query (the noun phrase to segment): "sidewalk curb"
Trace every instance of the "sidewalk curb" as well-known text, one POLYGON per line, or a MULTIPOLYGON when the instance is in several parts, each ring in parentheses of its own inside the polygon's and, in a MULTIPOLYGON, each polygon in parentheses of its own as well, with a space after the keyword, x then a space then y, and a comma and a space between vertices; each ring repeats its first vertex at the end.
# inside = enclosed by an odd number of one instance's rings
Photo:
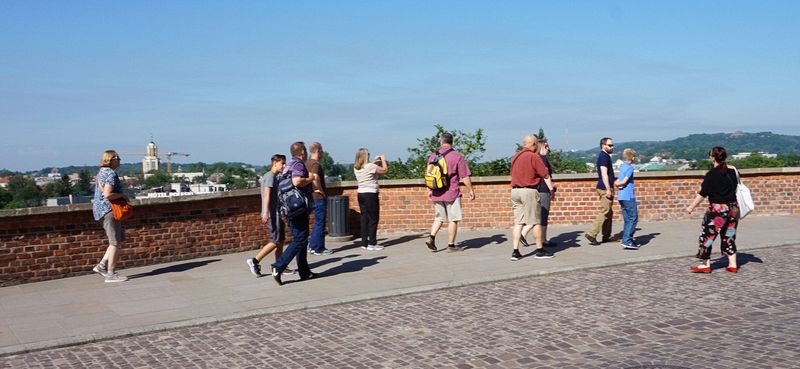
MULTIPOLYGON (((694 257, 681 252, 674 252, 621 260, 611 260, 565 267, 561 266, 550 269, 543 269, 481 277, 402 288, 340 297, 285 305, 217 316, 204 317, 123 329, 105 333, 80 335, 66 338, 0 347, 0 357, 78 345, 169 330, 199 326, 212 323, 217 323, 254 318, 277 313, 307 309, 411 294, 515 279, 591 269, 596 269, 664 260, 694 257)), ((798 241, 788 243, 770 244, 748 246, 745 251, 769 248, 790 247, 797 245, 798 241)))

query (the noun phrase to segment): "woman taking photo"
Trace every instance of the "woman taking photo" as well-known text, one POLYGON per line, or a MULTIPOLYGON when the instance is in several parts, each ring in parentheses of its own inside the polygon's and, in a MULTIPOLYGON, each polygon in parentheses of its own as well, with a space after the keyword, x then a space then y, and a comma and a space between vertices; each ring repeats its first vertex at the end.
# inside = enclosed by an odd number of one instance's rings
POLYGON ((376 240, 377 228, 379 221, 380 209, 378 193, 379 189, 377 180, 380 175, 388 172, 388 164, 384 155, 379 155, 371 163, 369 160, 369 151, 365 148, 361 148, 356 152, 354 167, 355 176, 358 183, 357 193, 359 206, 361 214, 361 228, 362 248, 371 251, 379 251, 383 249, 383 246, 378 245, 376 240))
POLYGON ((114 218, 110 201, 121 198, 128 202, 128 198, 122 193, 122 185, 115 170, 120 166, 120 156, 113 150, 107 150, 102 154, 99 171, 96 178, 95 191, 93 201, 93 213, 95 221, 102 221, 104 229, 109 241, 109 245, 101 261, 92 270, 102 275, 107 283, 121 282, 126 281, 127 277, 116 274, 115 267, 119 259, 119 250, 124 240, 124 234, 121 223, 114 218))
POLYGON ((717 146, 712 148, 709 154, 713 168, 706 173, 700 190, 690 205, 685 209, 690 215, 694 208, 707 197, 709 204, 702 222, 702 233, 699 238, 699 245, 696 257, 704 262, 700 265, 690 267, 692 271, 698 273, 711 273, 710 257, 713 244, 718 235, 721 236, 721 253, 728 256, 728 266, 726 270, 733 273, 738 271, 735 240, 739 214, 739 209, 736 198, 737 180, 735 168, 729 167, 726 163, 727 154, 725 148, 717 146))

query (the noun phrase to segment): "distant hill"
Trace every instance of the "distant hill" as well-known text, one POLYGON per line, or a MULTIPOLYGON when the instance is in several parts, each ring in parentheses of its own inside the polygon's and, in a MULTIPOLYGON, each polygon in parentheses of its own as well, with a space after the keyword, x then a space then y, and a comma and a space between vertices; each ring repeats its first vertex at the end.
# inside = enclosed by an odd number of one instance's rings
MULTIPOLYGON (((142 175, 142 165, 140 161, 135 163, 125 163, 121 164, 117 171, 120 175, 129 176, 142 175)), ((66 174, 77 173, 84 169, 89 171, 93 176, 98 170, 99 166, 68 166, 56 168, 60 174, 66 174)), ((173 171, 177 172, 180 167, 186 173, 202 166, 209 168, 218 163, 205 163, 199 162, 197 163, 183 163, 177 164, 173 163, 173 171)), ((229 166, 256 168, 257 171, 264 167, 240 162, 229 162, 221 164, 229 166)), ((48 167, 37 171, 33 171, 22 173, 35 176, 43 176, 51 172, 52 167, 48 167)), ((162 163, 161 170, 166 170, 166 165, 162 163)), ((7 174, 13 174, 11 171, 7 174)))
MULTIPOLYGON (((684 159, 693 160, 706 159, 710 148, 714 146, 724 146, 730 155, 741 152, 761 151, 779 154, 800 154, 800 136, 785 135, 766 132, 749 133, 739 131, 731 133, 696 134, 678 138, 668 141, 643 141, 615 142, 615 154, 620 154, 624 148, 633 147, 645 162, 654 156, 660 156, 664 158, 684 159)), ((593 148, 588 150, 569 152, 568 156, 587 161, 593 161, 600 148, 593 148)))

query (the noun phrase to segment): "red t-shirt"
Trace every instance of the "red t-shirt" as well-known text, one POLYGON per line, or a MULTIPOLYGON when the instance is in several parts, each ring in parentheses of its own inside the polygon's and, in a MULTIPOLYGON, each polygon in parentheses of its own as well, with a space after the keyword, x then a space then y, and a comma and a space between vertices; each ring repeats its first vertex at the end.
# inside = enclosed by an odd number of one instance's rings
POLYGON ((542 179, 546 177, 549 173, 547 168, 539 155, 527 148, 523 148, 512 157, 511 164, 511 183, 512 187, 522 187, 537 188, 542 179))

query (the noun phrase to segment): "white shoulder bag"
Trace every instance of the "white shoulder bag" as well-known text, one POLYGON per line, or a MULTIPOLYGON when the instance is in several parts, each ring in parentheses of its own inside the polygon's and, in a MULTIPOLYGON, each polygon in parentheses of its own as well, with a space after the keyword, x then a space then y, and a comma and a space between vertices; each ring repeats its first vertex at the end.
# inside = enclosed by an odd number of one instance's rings
POLYGON ((751 211, 755 209, 755 205, 752 198, 750 190, 742 183, 738 169, 733 168, 736 174, 737 179, 738 183, 736 191, 736 196, 738 204, 740 211, 739 218, 742 219, 746 217, 751 211))

